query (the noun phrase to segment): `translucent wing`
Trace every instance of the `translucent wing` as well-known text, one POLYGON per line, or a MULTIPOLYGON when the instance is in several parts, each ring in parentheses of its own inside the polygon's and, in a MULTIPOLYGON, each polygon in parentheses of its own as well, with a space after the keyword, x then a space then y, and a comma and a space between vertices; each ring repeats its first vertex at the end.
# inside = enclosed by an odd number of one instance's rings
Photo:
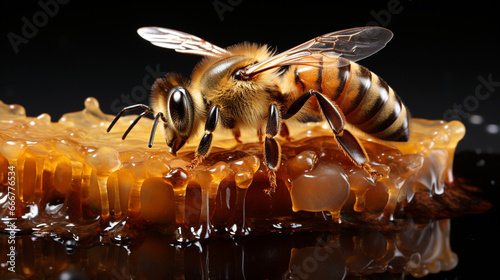
POLYGON ((190 34, 166 28, 156 27, 142 27, 137 30, 139 35, 146 40, 150 41, 153 45, 174 50, 181 53, 186 53, 204 56, 219 56, 230 53, 228 51, 210 43, 200 38, 190 34))
POLYGON ((324 66, 331 67, 337 67, 344 66, 352 62, 360 60, 373 54, 382 49, 393 36, 392 32, 387 29, 380 27, 361 27, 329 33, 315 38, 295 47, 261 62, 253 65, 244 70, 244 74, 248 79, 261 72, 274 68, 287 65, 299 64, 320 67, 324 66), (323 64, 324 62, 320 57, 337 58, 327 60, 328 65, 323 64))

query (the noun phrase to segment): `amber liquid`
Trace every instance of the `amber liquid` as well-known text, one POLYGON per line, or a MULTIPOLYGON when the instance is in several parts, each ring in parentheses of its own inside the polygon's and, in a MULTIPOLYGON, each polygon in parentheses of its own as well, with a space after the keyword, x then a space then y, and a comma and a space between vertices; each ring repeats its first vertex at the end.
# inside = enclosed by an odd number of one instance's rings
MULTIPOLYGON (((336 144, 327 126, 320 124, 304 124, 291 127, 292 140, 279 139, 282 149, 282 165, 277 173, 278 189, 271 198, 263 190, 269 187, 268 175, 262 163, 262 145, 255 136, 247 137, 249 143, 237 144, 228 133, 218 132, 211 155, 195 170, 187 171, 185 167, 191 162, 196 143, 190 143, 175 157, 166 151, 159 132, 153 149, 147 149, 151 120, 145 120, 137 125, 125 141, 119 139, 134 116, 125 117, 108 135, 105 131, 113 117, 102 113, 95 99, 88 98, 84 111, 66 114, 55 124, 47 114, 34 118, 26 117, 21 106, 0 105, 1 136, 0 151, 0 194, 2 201, 14 201, 2 205, 3 232, 9 233, 7 220, 14 219, 18 234, 29 234, 36 237, 34 243, 20 236, 16 249, 34 253, 26 261, 25 275, 34 275, 48 263, 40 254, 47 241, 52 250, 61 250, 57 245, 45 240, 77 241, 78 245, 88 247, 97 244, 135 244, 144 242, 139 249, 125 258, 132 265, 123 272, 135 274, 134 266, 141 266, 140 255, 167 254, 178 266, 189 256, 202 260, 194 264, 204 277, 220 271, 211 267, 210 256, 218 251, 216 243, 198 250, 193 247, 196 241, 264 235, 359 228, 382 231, 374 235, 361 232, 361 237, 350 237, 354 251, 361 250, 369 258, 381 260, 380 267, 397 267, 399 263, 389 264, 395 259, 394 248, 398 246, 393 230, 402 231, 413 230, 413 223, 405 219, 405 209, 418 194, 443 195, 446 186, 453 186, 454 180, 451 171, 455 146, 465 133, 460 122, 412 120, 410 124, 410 141, 406 143, 383 142, 366 136, 364 142, 372 167, 383 175, 377 182, 348 160, 336 144), (377 244, 386 244, 384 252, 377 244), (172 248, 172 243, 185 245, 172 248)), ((286 277, 302 272, 293 270, 295 264, 302 262, 319 247, 336 262, 343 257, 342 263, 352 271, 358 264, 357 257, 338 249, 343 235, 331 233, 321 237, 322 246, 288 245, 290 264, 283 272, 286 277)), ((78 261, 59 264, 55 259, 52 264, 64 266, 70 263, 98 263, 108 277, 113 263, 98 257, 100 250, 121 256, 124 250, 107 245, 91 249, 75 249, 83 254, 78 261)), ((396 262, 409 263, 420 270, 418 257, 410 254, 403 259, 396 258, 396 262)), ((233 246, 238 258, 245 258, 245 252, 252 249, 236 242, 233 246)), ((443 240, 445 248, 446 262, 450 268, 457 259, 443 240)), ((428 224, 433 229, 448 232, 446 221, 428 224)), ((188 270, 177 271, 174 275, 186 274, 188 270)), ((248 245, 256 239, 245 239, 248 245)))

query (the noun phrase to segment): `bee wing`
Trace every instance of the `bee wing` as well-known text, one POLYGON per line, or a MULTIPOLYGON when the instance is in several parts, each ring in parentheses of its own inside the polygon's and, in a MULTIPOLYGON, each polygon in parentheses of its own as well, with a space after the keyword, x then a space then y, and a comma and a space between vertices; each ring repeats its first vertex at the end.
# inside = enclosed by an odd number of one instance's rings
POLYGON ((261 72, 281 66, 297 64, 319 67, 340 67, 367 57, 382 49, 393 36, 392 32, 387 29, 380 27, 360 27, 329 33, 315 38, 261 62, 253 65, 245 69, 245 75, 251 77, 261 72), (337 59, 324 61, 329 64, 325 64, 320 58, 322 57, 336 58, 337 59))
POLYGON ((144 39, 157 46, 174 50, 181 53, 186 53, 204 56, 221 56, 229 53, 228 51, 210 43, 200 38, 190 34, 166 28, 158 27, 142 27, 137 30, 137 33, 144 39))

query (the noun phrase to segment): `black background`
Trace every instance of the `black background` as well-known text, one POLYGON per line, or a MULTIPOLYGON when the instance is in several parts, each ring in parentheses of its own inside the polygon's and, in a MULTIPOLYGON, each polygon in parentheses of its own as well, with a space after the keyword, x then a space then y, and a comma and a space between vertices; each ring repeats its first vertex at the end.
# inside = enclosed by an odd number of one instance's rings
MULTIPOLYGON (((153 46, 138 36, 135 30, 143 26, 162 26, 191 33, 222 47, 246 41, 264 43, 283 51, 321 34, 353 27, 378 24, 394 31, 394 38, 382 51, 360 62, 388 82, 397 92, 415 117, 433 119, 452 118, 447 113, 457 105, 464 106, 464 113, 482 116, 483 123, 474 124, 462 116, 454 116, 466 124, 467 133, 458 150, 480 151, 484 153, 500 153, 500 133, 486 133, 487 124, 500 124, 500 85, 481 89, 482 101, 476 97, 476 88, 481 85, 480 77, 500 84, 499 55, 500 24, 497 5, 486 1, 448 1, 444 3, 402 0, 366 1, 274 1, 226 0, 198 2, 190 1, 143 1, 130 4, 125 1, 73 1, 58 5, 58 11, 44 19, 42 6, 36 1, 22 1, 2 3, 1 18, 2 23, 0 81, 0 100, 8 104, 22 104, 30 117, 47 112, 55 122, 65 113, 82 110, 85 97, 92 96, 97 98, 103 111, 110 114, 117 114, 117 107, 139 103, 148 103, 146 96, 136 95, 149 90, 143 86, 143 79, 151 77, 147 69, 159 69, 163 72, 176 71, 188 77, 200 57, 180 54, 153 46), (40 25, 27 41, 19 45, 17 54, 8 36, 22 36, 26 20, 40 25), (227 10, 218 12, 213 4, 226 5, 227 10), (130 97, 126 102, 121 96, 130 97)), ((477 267, 481 258, 495 258, 488 255, 493 248, 483 248, 487 242, 478 240, 492 235, 481 236, 483 230, 476 227, 481 222, 491 222, 487 216, 479 219, 459 220, 452 225, 452 237, 463 245, 455 249, 461 259, 459 267, 450 273, 438 275, 434 279, 469 279, 466 274, 495 268, 485 266, 495 262, 486 260, 483 267, 477 267)))
MULTIPOLYGON (((22 104, 30 117, 48 112, 56 122, 63 113, 82 110, 85 97, 93 96, 99 99, 102 111, 115 115, 120 106, 148 102, 143 79, 151 77, 146 68, 158 69, 162 72, 176 71, 188 77, 200 57, 181 54, 153 46, 135 34, 138 27, 151 25, 167 27, 191 33, 222 47, 246 41, 264 43, 283 51, 321 34, 353 27, 377 24, 388 28, 394 32, 394 38, 382 51, 360 62, 386 80, 402 98, 414 117, 433 119, 459 119, 467 125, 468 134, 458 148, 499 153, 500 134, 486 133, 486 124, 499 124, 500 85, 494 85, 491 92, 485 86, 480 90, 482 101, 475 96, 475 89, 482 84, 478 78, 500 82, 500 72, 497 67, 500 29, 497 7, 485 1, 443 3, 401 0, 367 1, 273 1, 223 0, 199 2, 187 1, 143 1, 133 4, 122 1, 69 1, 65 4, 58 4, 58 11, 49 16, 36 1, 12 1, 2 4, 1 15, 2 25, 0 80, 0 100, 8 104, 22 104), (7 34, 23 36, 24 17, 37 28, 36 33, 19 45, 17 54, 7 34), (475 114, 483 117, 483 124, 471 124, 463 115, 449 114, 456 104, 462 106, 464 114, 475 114), (214 3, 227 10, 217 12, 214 3), (46 19, 39 14, 46 13, 46 19)), ((56 0, 42 0, 46 3, 56 0)))

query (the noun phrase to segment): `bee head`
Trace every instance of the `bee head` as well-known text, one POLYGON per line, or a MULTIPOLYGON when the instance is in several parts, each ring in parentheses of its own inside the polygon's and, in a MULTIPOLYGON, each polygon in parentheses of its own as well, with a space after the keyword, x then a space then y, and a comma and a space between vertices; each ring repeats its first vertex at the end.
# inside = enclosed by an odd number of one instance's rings
POLYGON ((153 109, 156 113, 160 112, 163 114, 164 128, 164 133, 167 145, 171 148, 171 152, 175 155, 178 150, 183 146, 191 134, 193 129, 193 125, 195 120, 195 109, 192 97, 187 89, 188 83, 180 74, 170 73, 163 78, 159 78, 155 83, 152 88, 151 98, 150 102, 153 109))

